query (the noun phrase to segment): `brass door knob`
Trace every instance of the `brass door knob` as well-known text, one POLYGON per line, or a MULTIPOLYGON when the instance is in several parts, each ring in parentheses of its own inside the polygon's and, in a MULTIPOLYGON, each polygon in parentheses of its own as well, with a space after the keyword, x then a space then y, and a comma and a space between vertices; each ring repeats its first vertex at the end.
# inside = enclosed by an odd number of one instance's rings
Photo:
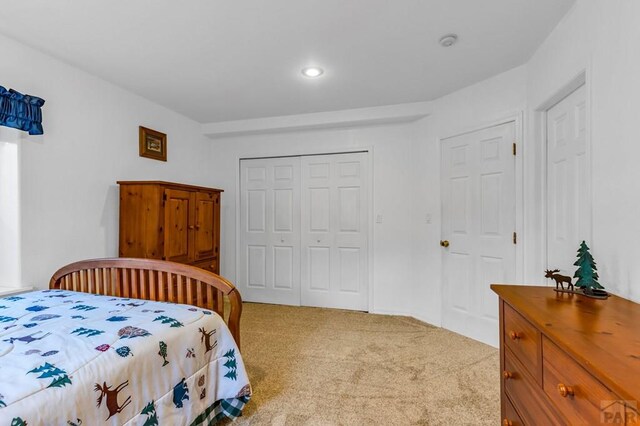
POLYGON ((506 418, 503 421, 503 426, 513 426, 513 422, 506 418))
POLYGON ((512 331, 509 334, 510 339, 514 341, 515 341, 521 338, 521 336, 518 332, 512 331))
POLYGON ((505 380, 507 380, 513 378, 513 373, 506 370, 503 372, 503 376, 505 380))
POLYGON ((574 391, 572 387, 570 386, 566 386, 565 384, 561 383, 557 385, 557 387, 559 394, 563 397, 572 396, 574 395, 574 391))
POLYGON ((448 240, 441 240, 440 242, 440 246, 445 247, 445 248, 449 247, 450 244, 448 240))

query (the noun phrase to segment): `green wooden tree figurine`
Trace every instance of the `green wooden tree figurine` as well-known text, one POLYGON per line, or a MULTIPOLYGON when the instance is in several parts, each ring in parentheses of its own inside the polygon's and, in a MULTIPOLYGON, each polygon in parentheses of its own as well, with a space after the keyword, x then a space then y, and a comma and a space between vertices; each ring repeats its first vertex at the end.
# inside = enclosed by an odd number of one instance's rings
POLYGON ((580 245, 577 254, 578 260, 573 264, 578 267, 574 275, 577 280, 575 286, 582 288, 585 293, 593 293, 593 290, 603 289, 604 287, 600 285, 598 281, 599 277, 597 271, 596 264, 584 240, 580 245))

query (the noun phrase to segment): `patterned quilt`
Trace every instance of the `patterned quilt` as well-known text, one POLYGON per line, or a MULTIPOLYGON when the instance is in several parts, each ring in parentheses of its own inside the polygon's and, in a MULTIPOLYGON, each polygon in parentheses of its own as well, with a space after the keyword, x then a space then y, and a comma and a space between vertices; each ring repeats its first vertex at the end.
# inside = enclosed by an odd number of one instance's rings
POLYGON ((251 388, 239 351, 225 323, 216 313, 187 305, 119 298, 58 290, 44 290, 0 299, 0 426, 39 425, 194 425, 211 424, 223 417, 236 418, 251 395, 251 388))

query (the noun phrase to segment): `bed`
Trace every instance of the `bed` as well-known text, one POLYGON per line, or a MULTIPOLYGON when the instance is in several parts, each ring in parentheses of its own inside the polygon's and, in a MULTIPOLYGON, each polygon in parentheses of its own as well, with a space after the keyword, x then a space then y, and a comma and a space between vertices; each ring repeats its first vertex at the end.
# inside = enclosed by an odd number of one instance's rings
POLYGON ((239 327, 242 305, 240 294, 230 282, 212 273, 192 266, 156 260, 119 258, 82 261, 63 267, 53 275, 48 290, 30 292, 0 299, 0 425, 185 425, 208 425, 226 417, 233 419, 239 415, 251 396, 251 389, 241 356, 239 327), (221 304, 215 302, 225 294, 231 306, 226 325, 221 304), (211 310, 212 306, 220 306, 218 313, 211 310))

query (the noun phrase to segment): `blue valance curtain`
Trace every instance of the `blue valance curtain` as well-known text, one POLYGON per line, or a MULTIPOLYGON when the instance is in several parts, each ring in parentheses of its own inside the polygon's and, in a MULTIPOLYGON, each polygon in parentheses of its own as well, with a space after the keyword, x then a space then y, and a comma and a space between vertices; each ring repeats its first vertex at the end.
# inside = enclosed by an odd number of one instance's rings
POLYGON ((41 108, 45 102, 45 100, 34 96, 24 95, 12 89, 8 90, 0 85, 0 125, 17 129, 28 132, 31 135, 42 135, 43 133, 41 108))

